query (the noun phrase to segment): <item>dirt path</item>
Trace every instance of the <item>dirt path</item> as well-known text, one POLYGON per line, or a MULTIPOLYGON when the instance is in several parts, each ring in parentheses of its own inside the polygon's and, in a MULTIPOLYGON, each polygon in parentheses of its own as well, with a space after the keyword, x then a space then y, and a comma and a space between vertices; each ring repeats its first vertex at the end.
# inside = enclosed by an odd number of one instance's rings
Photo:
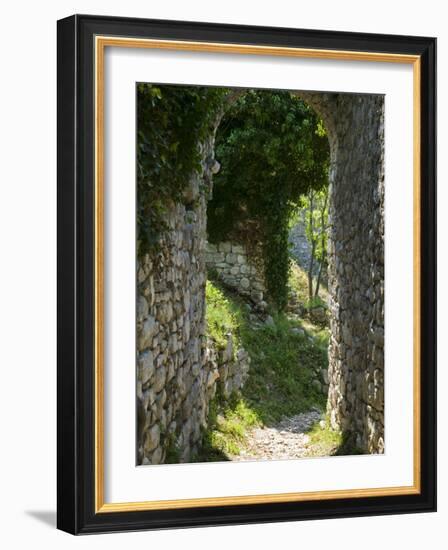
MULTIPOLYGON (((323 419, 322 413, 316 409, 311 411, 293 416, 289 418, 284 419, 274 426, 269 427, 255 428, 247 434, 247 441, 245 447, 238 456, 232 456, 232 461, 295 459, 310 456, 319 456, 319 450, 314 448, 310 443, 310 437, 307 433, 315 423, 323 419)), ((328 450, 324 453, 328 455, 328 450)))

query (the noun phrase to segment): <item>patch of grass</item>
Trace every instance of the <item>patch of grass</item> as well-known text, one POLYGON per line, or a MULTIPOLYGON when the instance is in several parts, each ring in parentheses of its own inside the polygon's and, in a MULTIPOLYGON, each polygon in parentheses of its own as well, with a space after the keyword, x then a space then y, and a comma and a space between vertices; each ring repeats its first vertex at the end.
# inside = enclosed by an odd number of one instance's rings
POLYGON ((306 331, 314 340, 314 343, 318 345, 322 349, 326 351, 328 349, 330 334, 330 330, 326 327, 322 327, 315 324, 309 319, 301 319, 301 325, 306 331))
POLYGON ((329 343, 330 333, 329 329, 327 328, 322 328, 324 329, 319 329, 315 331, 315 336, 314 334, 315 341, 319 346, 327 352, 329 343))
POLYGON ((306 272, 301 268, 295 260, 291 259, 290 265, 289 282, 290 287, 296 294, 300 303, 304 304, 308 299, 308 281, 306 272))
POLYGON ((321 282, 319 290, 319 295, 309 300, 308 281, 308 276, 306 272, 295 260, 291 258, 290 265, 289 279, 288 283, 290 288, 295 292, 299 301, 303 306, 304 308, 327 307, 328 297, 328 291, 322 281, 321 282))
POLYGON ((216 343, 218 348, 222 348, 226 346, 227 340, 226 336, 230 331, 233 336, 235 344, 238 345, 240 340, 240 326, 246 322, 243 307, 227 293, 223 289, 218 283, 208 280, 206 284, 206 311, 207 333, 216 343))
POLYGON ((210 407, 209 418, 209 426, 207 430, 204 434, 202 450, 196 458, 195 456, 195 461, 219 461, 228 460, 231 455, 238 455, 243 448, 247 431, 254 426, 260 425, 260 421, 255 412, 247 406, 247 403, 239 396, 234 395, 228 402, 224 402, 219 396, 212 403, 210 407))
POLYGON ((319 295, 317 296, 313 296, 310 300, 309 298, 305 301, 304 306, 307 309, 319 308, 323 308, 325 309, 327 308, 327 304, 319 295))
POLYGON ((301 327, 300 322, 288 319, 286 315, 279 314, 273 317, 275 322, 271 325, 264 325, 257 330, 250 328, 242 331, 242 340, 252 359, 250 374, 242 393, 248 404, 256 413, 262 422, 267 425, 279 421, 282 417, 296 414, 307 411, 316 406, 322 410, 325 406, 325 397, 314 389, 312 385, 312 371, 317 365, 321 368, 326 368, 328 363, 327 351, 309 340, 308 335, 298 334, 293 329, 301 327))
POLYGON ((218 415, 215 427, 211 434, 213 447, 217 447, 228 455, 234 455, 239 454, 244 445, 247 430, 255 426, 261 424, 255 412, 248 407, 246 402, 242 398, 237 398, 224 409, 220 415, 218 415))
POLYGON ((312 449, 310 456, 319 456, 332 455, 336 454, 342 443, 343 439, 341 432, 339 432, 332 430, 327 420, 323 428, 318 421, 307 434, 310 438, 310 442, 309 444, 312 449))

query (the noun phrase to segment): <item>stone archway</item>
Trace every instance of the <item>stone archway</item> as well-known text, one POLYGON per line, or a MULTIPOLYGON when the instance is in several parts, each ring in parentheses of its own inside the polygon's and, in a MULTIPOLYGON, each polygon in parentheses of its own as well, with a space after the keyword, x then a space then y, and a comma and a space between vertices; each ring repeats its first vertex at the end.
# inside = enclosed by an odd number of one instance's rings
MULTIPOLYGON (((342 430, 349 442, 364 452, 381 453, 384 449, 384 321, 384 101, 383 96, 296 92, 321 115, 328 132, 331 155, 330 186, 329 285, 330 303, 329 392, 327 409, 333 428, 342 430)), ((206 226, 206 196, 203 190, 210 188, 215 169, 214 136, 219 123, 218 118, 214 130, 201 145, 203 173, 191 179, 182 204, 172 204, 167 213, 168 232, 161 237, 160 250, 155 257, 145 256, 139 263, 137 273, 137 361, 138 463, 164 463, 171 440, 176 438, 181 460, 186 462, 200 439, 201 429, 207 423, 208 407, 216 388, 217 370, 205 338, 206 226)), ((243 93, 237 91, 232 99, 243 93)))

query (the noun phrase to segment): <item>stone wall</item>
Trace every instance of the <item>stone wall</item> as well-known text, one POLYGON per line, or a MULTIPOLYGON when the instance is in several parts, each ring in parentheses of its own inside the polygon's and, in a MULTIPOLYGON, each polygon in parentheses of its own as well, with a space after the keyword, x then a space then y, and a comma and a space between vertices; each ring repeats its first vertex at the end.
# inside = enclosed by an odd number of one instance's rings
POLYGON ((174 205, 167 216, 169 228, 160 243, 160 250, 155 257, 145 256, 139 263, 137 274, 137 352, 138 456, 138 463, 159 463, 165 461, 165 452, 175 439, 179 446, 182 458, 187 461, 192 446, 200 437, 200 427, 204 422, 207 412, 206 407, 212 391, 208 386, 209 377, 214 375, 207 360, 204 319, 205 283, 205 266, 201 249, 205 244, 202 227, 205 206, 202 200, 190 211, 183 205, 174 205))
POLYGON ((384 100, 383 96, 339 94, 299 94, 320 113, 328 130, 331 150, 330 199, 329 271, 330 319, 331 337, 329 351, 329 386, 328 411, 333 427, 344 431, 349 442, 365 452, 384 453, 384 100))
POLYGON ((249 255, 244 245, 228 242, 222 242, 217 244, 207 243, 206 263, 208 270, 213 270, 224 285, 234 290, 242 296, 250 300, 260 311, 264 311, 267 305, 265 300, 266 292, 262 263, 260 259, 254 260, 254 255, 249 255))
POLYGON ((204 157, 202 174, 191 178, 190 184, 185 191, 183 204, 171 204, 166 215, 168 229, 159 240, 157 252, 144 255, 137 263, 137 407, 138 427, 137 464, 159 464, 169 459, 169 454, 175 452, 177 461, 188 462, 197 450, 207 423, 210 402, 219 387, 226 398, 239 389, 246 379, 249 367, 249 359, 244 349, 234 349, 232 336, 228 335, 227 346, 222 351, 206 336, 205 305, 206 268, 205 261, 206 235, 206 196, 211 186, 211 178, 214 169, 212 139, 202 149, 204 157))
POLYGON ((247 351, 241 347, 236 348, 232 334, 229 333, 226 338, 226 345, 222 348, 217 347, 214 343, 209 341, 211 345, 209 345, 209 360, 217 371, 216 381, 217 381, 216 389, 219 389, 223 398, 228 399, 242 388, 248 377, 249 373, 251 359, 247 351))

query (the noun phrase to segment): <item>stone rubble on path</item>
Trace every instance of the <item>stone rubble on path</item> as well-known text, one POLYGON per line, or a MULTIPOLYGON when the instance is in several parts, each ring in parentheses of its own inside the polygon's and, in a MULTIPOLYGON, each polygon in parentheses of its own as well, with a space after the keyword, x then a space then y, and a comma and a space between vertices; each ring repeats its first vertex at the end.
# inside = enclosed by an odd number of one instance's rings
POLYGON ((275 425, 270 427, 255 428, 248 433, 245 449, 238 456, 232 456, 232 461, 295 459, 313 455, 310 445, 310 438, 307 434, 314 424, 322 420, 324 417, 323 413, 315 409, 308 412, 299 414, 289 418, 285 418, 275 425))

